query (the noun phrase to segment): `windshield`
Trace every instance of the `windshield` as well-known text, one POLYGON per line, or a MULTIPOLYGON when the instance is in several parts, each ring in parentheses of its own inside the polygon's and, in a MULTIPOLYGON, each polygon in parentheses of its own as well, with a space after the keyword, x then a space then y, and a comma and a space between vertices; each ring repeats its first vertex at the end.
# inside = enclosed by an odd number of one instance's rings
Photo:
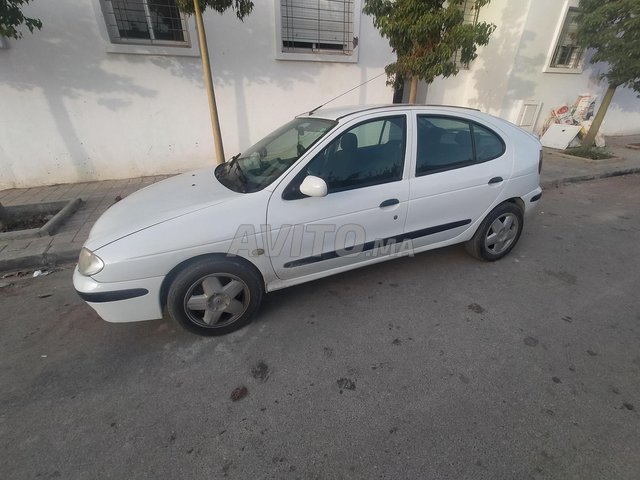
POLYGON ((266 187, 278 178, 302 156, 306 151, 336 125, 335 121, 311 118, 296 118, 264 138, 244 152, 235 156, 229 161, 218 166, 215 171, 216 178, 229 189, 243 193, 250 193, 258 191, 266 187))

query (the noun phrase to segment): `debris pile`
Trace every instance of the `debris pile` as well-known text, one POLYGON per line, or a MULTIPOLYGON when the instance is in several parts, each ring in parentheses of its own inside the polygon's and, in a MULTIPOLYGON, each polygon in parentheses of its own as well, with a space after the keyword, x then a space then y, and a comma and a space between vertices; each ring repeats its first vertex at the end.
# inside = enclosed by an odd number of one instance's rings
MULTIPOLYGON (((587 94, 583 94, 578 96, 575 102, 570 106, 566 103, 558 106, 551 111, 542 128, 541 138, 550 130, 558 129, 552 125, 563 125, 580 126, 577 135, 569 140, 568 147, 575 147, 580 146, 580 141, 587 133, 591 127, 595 111, 595 104, 597 99, 597 95, 587 94)), ((605 146, 604 136, 600 133, 596 137, 596 146, 601 147, 605 146)))

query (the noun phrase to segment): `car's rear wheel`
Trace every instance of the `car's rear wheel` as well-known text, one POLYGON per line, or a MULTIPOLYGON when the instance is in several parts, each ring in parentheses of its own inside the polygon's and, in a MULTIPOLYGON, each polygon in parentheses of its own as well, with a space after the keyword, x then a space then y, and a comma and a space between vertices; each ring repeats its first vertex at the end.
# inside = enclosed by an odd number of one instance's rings
POLYGON ((516 204, 509 202, 505 202, 497 207, 488 214, 479 227, 472 239, 466 242, 465 246, 468 253, 481 260, 490 261, 496 261, 508 254, 514 247, 518 241, 522 232, 523 226, 523 215, 521 210, 516 204))
POLYGON ((171 317, 187 329, 199 335, 214 336, 226 334, 239 329, 250 323, 262 300, 263 288, 259 274, 253 269, 234 259, 216 259, 204 258, 186 266, 176 277, 169 288, 167 299, 167 308, 171 317))

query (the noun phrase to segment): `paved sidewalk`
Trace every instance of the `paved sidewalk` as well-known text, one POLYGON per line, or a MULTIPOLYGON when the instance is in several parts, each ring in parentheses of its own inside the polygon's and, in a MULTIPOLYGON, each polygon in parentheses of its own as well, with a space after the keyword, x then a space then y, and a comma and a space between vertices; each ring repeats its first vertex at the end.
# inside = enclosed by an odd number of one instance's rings
POLYGON ((66 200, 81 198, 84 202, 72 216, 64 222, 53 236, 26 239, 0 240, 0 271, 15 270, 48 266, 76 260, 93 224, 103 212, 116 202, 117 197, 123 198, 137 190, 163 179, 168 176, 154 176, 119 180, 66 184, 20 189, 12 189, 0 191, 0 202, 6 206, 66 200))
MULTIPOLYGON (((166 176, 156 176, 138 178, 69 184, 0 191, 0 200, 5 206, 81 198, 84 202, 80 209, 65 222, 53 236, 33 239, 19 239, 8 241, 0 241, 0 271, 27 269, 43 267, 76 260, 81 247, 87 238, 92 225, 103 212, 115 202, 117 197, 123 198, 136 190, 168 177, 166 176)), ((640 135, 635 136, 607 137, 607 148, 617 157, 609 160, 590 160, 572 157, 555 150, 545 149, 544 163, 541 181, 543 188, 552 188, 563 184, 632 173, 640 173, 640 150, 628 148, 629 143, 640 143, 640 135)))
POLYGON ((615 158, 603 160, 592 160, 566 155, 562 151, 545 148, 543 168, 541 181, 543 188, 549 188, 563 184, 623 174, 640 172, 640 150, 627 147, 628 144, 640 143, 640 135, 627 136, 606 137, 607 150, 615 156, 615 158))

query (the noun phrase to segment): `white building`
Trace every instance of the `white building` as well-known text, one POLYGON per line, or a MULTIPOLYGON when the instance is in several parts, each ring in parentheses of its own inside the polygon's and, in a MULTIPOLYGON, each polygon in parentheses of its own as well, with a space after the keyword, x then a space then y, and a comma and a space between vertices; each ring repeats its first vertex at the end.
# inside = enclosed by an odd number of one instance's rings
MULTIPOLYGON (((0 48, 0 188, 7 188, 178 172, 213 163, 213 146, 206 96, 203 84, 197 37, 192 19, 181 19, 172 0, 37 0, 24 10, 27 15, 42 19, 43 29, 18 41, 5 40, 0 48)), ((394 92, 385 84, 384 67, 395 58, 387 42, 379 36, 369 17, 361 14, 362 0, 256 0, 253 13, 241 24, 232 12, 222 15, 206 11, 205 21, 226 155, 233 155, 295 115, 315 107, 365 81, 374 80, 336 100, 332 105, 390 103, 394 92)), ((578 0, 494 0, 480 12, 480 18, 498 25, 488 46, 482 49, 478 59, 454 78, 439 79, 429 87, 421 86, 419 100, 429 103, 471 106, 538 129, 550 109, 585 92, 601 94, 606 86, 596 79, 605 66, 587 64, 582 53, 570 44, 570 19, 578 0)), ((640 133, 640 102, 632 91, 618 89, 604 126, 606 134, 640 133)))
MULTIPOLYGON (((488 45, 479 52, 479 57, 465 70, 461 70, 456 77, 436 80, 429 88, 426 97, 427 103, 464 105, 474 107, 509 120, 537 133, 552 109, 565 103, 571 105, 581 93, 595 94, 602 98, 607 88, 606 81, 600 82, 600 74, 606 72, 607 64, 589 64, 590 52, 585 52, 575 43, 575 17, 580 0, 493 0, 479 12, 479 20, 495 23, 497 27, 488 45)), ((623 135, 640 133, 640 101, 632 90, 619 87, 609 108, 602 130, 605 135, 623 135)))

